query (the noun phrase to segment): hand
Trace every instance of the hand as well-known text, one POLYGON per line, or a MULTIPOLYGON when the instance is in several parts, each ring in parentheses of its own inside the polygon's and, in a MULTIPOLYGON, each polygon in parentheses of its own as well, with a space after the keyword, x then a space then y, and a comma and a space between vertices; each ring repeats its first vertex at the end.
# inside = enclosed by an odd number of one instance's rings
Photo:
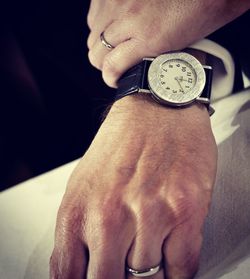
POLYGON ((174 109, 163 107, 144 97, 138 96, 130 96, 122 99, 115 103, 91 145, 72 175, 70 180, 58 214, 55 239, 55 245, 51 260, 51 278, 65 278, 114 279, 134 278, 125 274, 126 264, 135 269, 141 269, 154 266, 163 261, 164 268, 152 278, 163 279, 165 275, 170 279, 191 278, 197 269, 202 239, 202 227, 209 207, 216 171, 217 149, 211 129, 209 117, 205 107, 197 104, 184 109, 174 109))
POLYGON ((235 18, 250 8, 250 1, 241 0, 235 1, 202 0, 196 1, 174 0, 129 0, 125 1, 113 0, 92 0, 88 16, 88 24, 91 31, 88 41, 90 63, 102 71, 104 81, 111 87, 116 87, 116 82, 121 75, 128 69, 139 62, 144 57, 153 57, 168 51, 179 50, 184 48, 206 36, 235 18), (101 44, 100 35, 104 30, 105 39, 116 48, 110 51, 101 44))

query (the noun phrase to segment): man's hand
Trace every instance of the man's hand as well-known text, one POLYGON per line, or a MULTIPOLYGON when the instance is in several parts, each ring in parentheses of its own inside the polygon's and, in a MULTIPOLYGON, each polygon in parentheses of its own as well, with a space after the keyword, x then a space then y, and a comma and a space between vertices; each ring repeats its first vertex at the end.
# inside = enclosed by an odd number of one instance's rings
POLYGON ((206 36, 235 18, 250 8, 250 1, 240 0, 236 1, 208 0, 196 0, 192 1, 178 0, 128 0, 124 1, 116 0, 92 0, 88 16, 88 24, 91 31, 88 41, 90 63, 102 71, 104 80, 110 87, 115 87, 118 79, 125 71, 137 63, 144 57, 152 57, 168 51, 179 50, 184 48, 206 36), (100 35, 103 31, 105 39, 116 48, 110 51, 101 44, 100 35))
POLYGON ((63 278, 114 279, 135 278, 127 275, 125 269, 126 265, 139 270, 157 265, 163 260, 164 267, 160 272, 150 278, 162 279, 166 277, 170 279, 191 278, 197 269, 200 249, 202 242, 202 228, 209 206, 216 172, 217 150, 211 129, 209 117, 205 107, 197 104, 184 109, 174 109, 162 107, 145 97, 129 96, 115 103, 89 149, 75 170, 70 180, 58 214, 56 230, 55 245, 51 260, 51 278, 63 278))

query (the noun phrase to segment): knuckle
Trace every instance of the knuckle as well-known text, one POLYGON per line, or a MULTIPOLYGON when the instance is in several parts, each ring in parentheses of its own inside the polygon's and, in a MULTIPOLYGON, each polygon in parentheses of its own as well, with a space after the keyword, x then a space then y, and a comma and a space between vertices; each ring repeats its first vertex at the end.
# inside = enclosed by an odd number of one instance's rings
POLYGON ((113 57, 112 55, 107 55, 104 60, 103 67, 106 72, 112 73, 116 74, 117 72, 116 66, 116 62, 113 57))
POLYGON ((132 16, 136 15, 137 17, 138 15, 142 10, 144 8, 144 4, 140 1, 133 1, 129 8, 128 9, 128 14, 130 14, 132 16))
POLYGON ((129 212, 127 207, 124 203, 119 200, 121 199, 112 198, 114 199, 109 200, 104 203, 104 207, 101 213, 102 222, 102 227, 109 230, 110 228, 114 229, 124 223, 124 221, 128 221, 129 216, 129 212))
POLYGON ((92 48, 93 44, 93 36, 90 34, 88 37, 87 42, 87 46, 89 50, 92 48))
MULTIPOLYGON (((170 203, 173 214, 175 217, 175 219, 180 221, 185 220, 192 218, 194 217, 192 216, 197 216, 198 214, 203 215, 203 210, 204 210, 202 205, 201 202, 202 199, 199 200, 199 198, 192 189, 191 189, 187 191, 185 190, 181 190, 175 191, 175 192, 171 198, 170 203)), ((188 187, 183 187, 186 188, 190 188, 190 184, 189 183, 188 187)))
POLYGON ((117 81, 121 74, 121 72, 118 68, 116 60, 114 59, 112 55, 106 55, 103 62, 103 77, 105 81, 109 86, 114 87, 117 81))
POLYGON ((119 240, 123 240, 131 234, 132 228, 131 224, 133 220, 132 214, 127 205, 120 200, 116 198, 112 197, 113 198, 103 199, 102 201, 102 205, 98 204, 98 209, 92 211, 87 233, 88 245, 91 250, 99 250, 99 252, 103 249, 109 244, 113 242, 114 236, 119 240))
POLYGON ((100 60, 98 59, 93 50, 89 50, 88 55, 89 60, 92 65, 96 68, 100 70, 102 69, 102 64, 100 60))
POLYGON ((93 29, 94 21, 92 14, 93 13, 88 13, 87 18, 87 24, 90 30, 92 30, 93 29))
POLYGON ((102 205, 99 206, 99 210, 96 212, 94 212, 96 219, 95 226, 100 228, 103 237, 109 238, 110 236, 110 232, 115 233, 115 234, 120 233, 120 232, 122 228, 125 232, 126 231, 126 227, 133 221, 133 216, 131 211, 129 207, 121 198, 115 196, 117 195, 116 193, 110 197, 102 199, 102 205))
POLYGON ((137 226, 138 232, 144 233, 147 232, 151 233, 152 231, 156 233, 158 237, 164 239, 169 229, 175 226, 175 218, 171 210, 165 197, 161 197, 160 195, 150 195, 150 197, 141 197, 140 201, 137 200, 133 205, 133 211, 137 221, 137 226))

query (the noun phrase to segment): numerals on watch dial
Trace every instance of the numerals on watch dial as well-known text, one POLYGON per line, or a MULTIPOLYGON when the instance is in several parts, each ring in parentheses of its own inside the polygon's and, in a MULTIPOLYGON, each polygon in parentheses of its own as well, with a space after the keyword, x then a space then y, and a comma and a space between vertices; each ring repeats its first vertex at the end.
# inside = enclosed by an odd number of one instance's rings
POLYGON ((184 61, 179 60, 175 59, 176 60, 170 60, 163 63, 161 67, 161 71, 159 73, 160 83, 164 89, 168 91, 169 93, 178 94, 184 94, 186 93, 193 88, 196 82, 196 74, 192 68, 193 67, 184 61))
POLYGON ((149 86, 153 96, 161 102, 163 102, 177 106, 185 105, 193 102, 196 98, 200 96, 205 85, 206 76, 203 67, 197 59, 188 53, 178 52, 161 55, 154 59, 149 68, 148 77, 149 86))

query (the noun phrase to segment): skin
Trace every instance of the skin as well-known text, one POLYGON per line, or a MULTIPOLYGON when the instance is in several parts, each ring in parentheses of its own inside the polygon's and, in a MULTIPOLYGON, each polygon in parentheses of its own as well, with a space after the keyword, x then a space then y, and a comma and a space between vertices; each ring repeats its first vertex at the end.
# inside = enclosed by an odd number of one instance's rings
POLYGON ((217 149, 211 129, 209 116, 205 107, 197 104, 180 110, 163 107, 146 97, 132 96, 126 97, 115 103, 89 149, 80 162, 71 177, 58 214, 54 249, 51 259, 51 278, 76 278, 115 279, 134 278, 125 274, 126 263, 137 270, 157 265, 163 259, 165 267, 156 275, 148 278, 173 278, 177 279, 192 278, 197 269, 202 239, 202 227, 209 207, 216 171, 217 149))
MULTIPOLYGON (((125 272, 126 265, 139 270, 156 265, 163 261, 164 268, 154 276, 148 278, 184 279, 193 277, 197 269, 202 241, 202 229, 209 206, 216 173, 217 149, 211 129, 209 116, 204 106, 196 104, 184 109, 172 109, 155 104, 149 97, 129 96, 115 103, 91 145, 72 175, 58 213, 55 237, 55 244, 50 263, 50 278, 126 279, 134 279, 125 272)), ((88 42, 90 63, 102 71, 104 80, 110 87, 115 87, 117 80, 124 71, 140 61, 142 57, 156 56, 164 52, 184 48, 234 19, 249 8, 249 1, 234 1, 196 0, 192 1, 176 0, 92 0, 88 17, 88 24, 91 30, 88 42), (111 52, 100 43, 100 33, 105 30, 105 39, 115 47, 111 52)))
POLYGON ((139 62, 144 57, 154 57, 165 52, 182 49, 203 38, 219 28, 237 17, 250 8, 250 0, 194 0, 190 1, 180 0, 92 0, 88 16, 88 24, 91 31, 88 39, 89 55, 89 59, 93 66, 101 70, 105 82, 112 87, 116 87, 116 82, 121 75, 128 69, 139 62), (105 39, 116 48, 111 51, 105 48, 100 42, 100 34, 104 31, 105 39))

